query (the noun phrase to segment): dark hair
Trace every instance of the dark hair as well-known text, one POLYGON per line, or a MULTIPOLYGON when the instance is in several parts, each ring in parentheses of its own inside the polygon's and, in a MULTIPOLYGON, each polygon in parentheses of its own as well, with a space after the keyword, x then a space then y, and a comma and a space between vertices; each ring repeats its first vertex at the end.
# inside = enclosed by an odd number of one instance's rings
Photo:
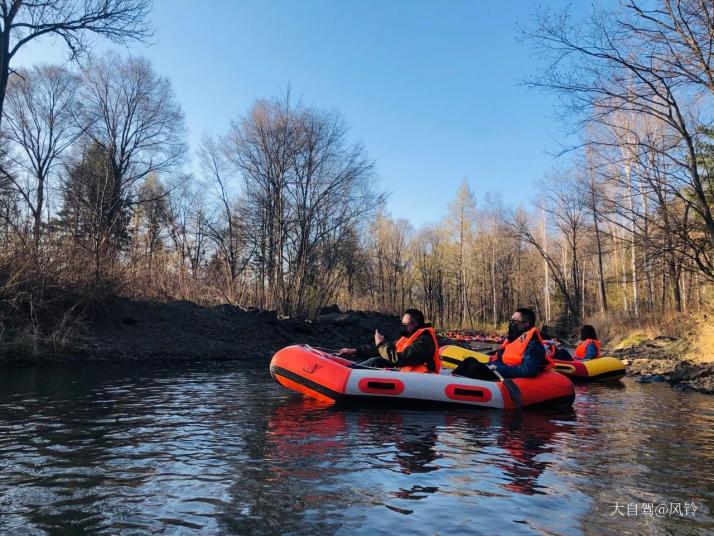
POLYGON ((534 311, 529 308, 519 308, 514 312, 520 313, 524 317, 524 321, 529 323, 531 326, 535 325, 536 316, 534 311))
POLYGON ((424 315, 420 310, 414 309, 406 309, 404 313, 405 315, 408 314, 419 326, 423 326, 425 323, 424 315))
POLYGON ((595 329, 592 325, 585 325, 581 328, 580 339, 581 340, 594 339, 598 339, 595 329))

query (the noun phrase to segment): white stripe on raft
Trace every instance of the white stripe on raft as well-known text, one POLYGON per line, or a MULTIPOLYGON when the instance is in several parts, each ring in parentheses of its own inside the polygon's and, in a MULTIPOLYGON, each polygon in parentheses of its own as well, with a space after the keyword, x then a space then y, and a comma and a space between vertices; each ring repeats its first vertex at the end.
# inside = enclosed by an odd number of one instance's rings
POLYGON ((366 396, 394 396, 400 398, 427 400, 439 402, 452 402, 457 401, 462 404, 496 408, 504 408, 504 402, 497 383, 471 379, 464 377, 453 377, 449 374, 407 373, 409 378, 405 381, 405 373, 396 371, 380 370, 352 369, 345 390, 346 395, 366 396), (481 401, 471 400, 464 396, 456 398, 447 396, 447 388, 451 385, 456 385, 462 388, 473 388, 490 392, 490 399, 481 401), (389 389, 370 389, 366 392, 359 385, 362 379, 391 380, 403 385, 403 389, 398 393, 392 394, 389 389))

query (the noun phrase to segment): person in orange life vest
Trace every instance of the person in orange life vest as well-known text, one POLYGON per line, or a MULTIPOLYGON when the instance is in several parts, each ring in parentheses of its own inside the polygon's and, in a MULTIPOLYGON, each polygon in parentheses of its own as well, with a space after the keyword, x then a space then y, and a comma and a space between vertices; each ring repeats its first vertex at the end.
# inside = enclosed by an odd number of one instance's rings
POLYGON ((601 344, 597 336, 595 329, 592 325, 584 325, 581 330, 580 338, 581 342, 576 348, 574 355, 578 359, 584 360, 600 358, 601 348, 601 344))
POLYGON ((555 359, 562 360, 573 360, 574 358, 578 360, 588 360, 600 357, 601 348, 601 344, 597 336, 595 329, 592 325, 585 325, 581 328, 580 341, 574 352, 574 356, 571 356, 567 350, 560 348, 556 354, 555 359))
POLYGON ((431 325, 425 323, 423 313, 416 309, 406 309, 402 319, 402 325, 401 338, 395 342, 386 341, 384 335, 375 329, 374 344, 363 345, 357 348, 342 348, 337 355, 341 357, 354 357, 358 359, 367 359, 359 365, 382 368, 398 368, 403 371, 424 372, 439 372, 441 365, 435 331, 431 325))
POLYGON ((533 377, 540 373, 547 365, 549 361, 546 357, 542 339, 535 325, 535 314, 533 310, 528 308, 519 308, 513 314, 509 323, 508 334, 502 346, 497 352, 494 360, 488 365, 500 373, 504 378, 527 377, 533 377))
POLYGON ((583 360, 595 359, 600 357, 601 345, 594 327, 591 325, 584 325, 581 329, 579 345, 575 348, 574 356, 576 359, 583 360))

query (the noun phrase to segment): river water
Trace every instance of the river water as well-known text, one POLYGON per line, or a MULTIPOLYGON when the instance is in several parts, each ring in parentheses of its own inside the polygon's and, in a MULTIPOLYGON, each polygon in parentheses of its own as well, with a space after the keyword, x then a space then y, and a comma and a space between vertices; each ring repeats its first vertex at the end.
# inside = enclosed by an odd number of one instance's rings
POLYGON ((714 397, 679 392, 661 384, 640 384, 629 379, 616 386, 592 385, 579 387, 573 411, 506 413, 493 410, 433 411, 336 409, 325 407, 284 390, 269 377, 267 363, 256 369, 242 362, 191 364, 46 366, 3 369, 0 375, 0 532, 10 534, 391 534, 397 532, 413 534, 711 534, 714 529, 714 397))

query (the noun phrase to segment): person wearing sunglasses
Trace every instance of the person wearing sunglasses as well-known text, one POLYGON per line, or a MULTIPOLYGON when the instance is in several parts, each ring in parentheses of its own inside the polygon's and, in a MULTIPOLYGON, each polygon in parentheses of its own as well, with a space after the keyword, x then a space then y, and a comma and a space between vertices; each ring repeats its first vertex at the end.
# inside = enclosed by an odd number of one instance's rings
POLYGON ((495 355, 495 359, 490 363, 504 378, 527 377, 534 377, 547 366, 553 362, 546 354, 541 336, 535 325, 535 312, 528 308, 519 308, 513 313, 509 323, 507 338, 495 355))
POLYGON ((343 348, 336 354, 341 357, 364 359, 359 365, 380 368, 396 368, 402 371, 438 373, 441 368, 441 361, 439 355, 436 333, 433 327, 425 322, 423 313, 416 309, 407 309, 402 318, 401 338, 394 342, 388 342, 380 331, 375 329, 374 344, 363 345, 357 348, 343 348))

